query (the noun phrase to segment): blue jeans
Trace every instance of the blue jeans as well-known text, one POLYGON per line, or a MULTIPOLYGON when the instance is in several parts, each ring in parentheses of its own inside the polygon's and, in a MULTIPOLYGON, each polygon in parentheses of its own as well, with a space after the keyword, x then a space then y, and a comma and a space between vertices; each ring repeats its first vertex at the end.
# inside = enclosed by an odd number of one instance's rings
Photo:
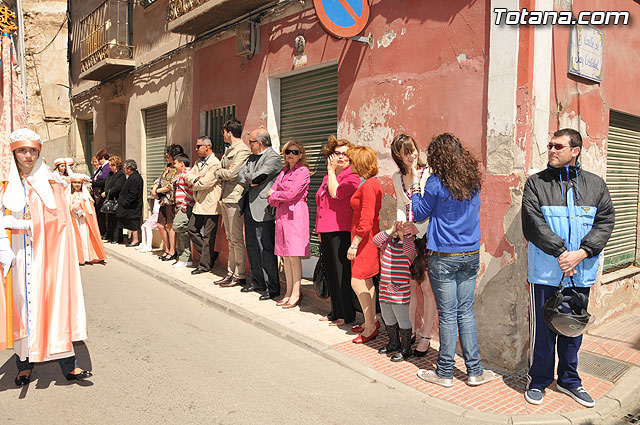
POLYGON ((437 375, 444 378, 452 378, 455 361, 454 357, 456 349, 457 336, 459 331, 463 355, 469 376, 482 376, 483 370, 479 353, 475 318, 473 309, 476 278, 479 265, 479 254, 445 257, 430 254, 428 261, 428 272, 436 302, 439 315, 439 327, 440 347, 436 370, 437 375))

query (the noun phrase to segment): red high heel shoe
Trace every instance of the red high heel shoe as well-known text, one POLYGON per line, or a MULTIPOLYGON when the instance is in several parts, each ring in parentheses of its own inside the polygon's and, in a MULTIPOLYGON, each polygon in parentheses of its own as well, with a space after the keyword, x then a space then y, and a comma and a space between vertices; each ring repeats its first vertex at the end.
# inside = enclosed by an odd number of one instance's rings
POLYGON ((366 337, 361 334, 354 338, 352 342, 357 344, 364 343, 365 343, 373 339, 378 336, 379 332, 378 328, 375 329, 375 330, 370 336, 366 337))
MULTIPOLYGON (((364 325, 356 325, 351 328, 351 331, 358 333, 362 333, 364 330, 364 325)), ((381 325, 379 321, 376 321, 376 329, 379 330, 381 325)))

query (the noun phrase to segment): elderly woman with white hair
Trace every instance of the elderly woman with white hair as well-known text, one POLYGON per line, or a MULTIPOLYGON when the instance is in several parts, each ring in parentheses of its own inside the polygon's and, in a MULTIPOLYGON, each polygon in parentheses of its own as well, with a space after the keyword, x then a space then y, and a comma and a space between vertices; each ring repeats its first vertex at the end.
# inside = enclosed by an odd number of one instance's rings
POLYGON ((4 287, 13 292, 12 296, 0 304, 0 318, 18 318, 10 323, 0 324, 0 348, 13 348, 16 354, 16 362, 19 372, 15 379, 16 386, 29 384, 34 363, 57 359, 67 380, 81 380, 90 377, 91 373, 78 368, 72 342, 85 340, 87 336, 86 316, 77 254, 71 226, 70 210, 63 185, 55 178, 44 164, 40 155, 42 144, 40 137, 33 130, 21 129, 13 132, 10 137, 10 157, 0 159, 0 164, 9 165, 9 170, 0 170, 8 183, 0 188, 2 227, 12 229, 10 238, 6 237, 4 231, 0 233, 0 261, 5 277, 4 287))

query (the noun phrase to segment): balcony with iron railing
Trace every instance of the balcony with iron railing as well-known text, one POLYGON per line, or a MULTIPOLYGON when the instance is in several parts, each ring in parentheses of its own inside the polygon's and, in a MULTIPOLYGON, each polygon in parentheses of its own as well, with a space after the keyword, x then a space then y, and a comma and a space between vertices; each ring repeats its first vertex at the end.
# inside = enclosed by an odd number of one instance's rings
POLYGON ((217 27, 236 18, 267 5, 277 3, 277 1, 271 0, 169 0, 168 21, 168 28, 171 32, 190 35, 197 35, 209 30, 217 27))
POLYGON ((132 3, 126 0, 105 0, 95 9, 80 21, 80 50, 81 64, 80 79, 102 81, 115 74, 135 67, 134 54, 134 49, 132 45, 132 26, 131 22, 132 10, 132 3))

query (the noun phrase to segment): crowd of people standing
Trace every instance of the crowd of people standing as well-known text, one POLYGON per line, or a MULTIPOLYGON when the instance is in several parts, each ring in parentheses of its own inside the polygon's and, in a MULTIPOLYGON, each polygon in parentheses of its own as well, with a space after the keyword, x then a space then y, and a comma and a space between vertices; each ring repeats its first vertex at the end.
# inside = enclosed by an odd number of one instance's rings
MULTIPOLYGON (((479 162, 454 134, 444 133, 433 138, 426 149, 426 162, 421 157, 417 143, 410 135, 397 134, 389 148, 397 169, 392 178, 396 200, 396 219, 384 229, 379 229, 383 190, 379 180, 377 152, 367 146, 356 146, 349 141, 330 136, 324 150, 327 172, 315 195, 316 213, 315 227, 331 302, 331 312, 319 319, 333 326, 351 325, 355 344, 368 343, 385 328, 389 342, 378 351, 394 362, 427 355, 437 320, 440 346, 435 370, 419 369, 419 378, 444 387, 452 387, 456 347, 459 341, 467 372, 467 385, 476 386, 492 381, 497 375, 482 367, 474 311, 475 288, 480 262, 480 195, 483 181, 479 162), (364 323, 355 324, 357 309, 363 313, 364 323)), ((261 127, 248 133, 248 146, 242 141, 242 123, 231 119, 223 125, 223 137, 228 146, 220 161, 213 152, 210 137, 198 137, 195 146, 198 158, 192 166, 180 145, 169 145, 166 150, 167 166, 154 182, 151 195, 155 200, 154 213, 144 226, 159 228, 165 249, 158 259, 173 262, 174 268, 197 264, 191 274, 210 273, 219 254, 214 249, 220 214, 223 218, 229 250, 226 276, 213 283, 224 288, 242 286, 241 292, 260 292, 260 301, 275 300, 277 306, 287 310, 301 305, 302 258, 310 255, 309 191, 311 175, 303 142, 293 140, 284 142, 280 155, 273 149, 268 131, 261 127), (282 258, 287 290, 282 298, 277 257, 282 258), (248 256, 251 280, 246 276, 245 249, 248 256)), ((574 205, 587 198, 568 199, 581 179, 589 186, 598 186, 598 199, 587 200, 598 205, 584 217, 580 243, 566 241, 545 223, 545 212, 534 211, 533 195, 525 190, 523 226, 531 244, 529 264, 544 260, 554 279, 530 273, 531 309, 537 317, 557 280, 568 278, 579 283, 577 290, 588 296, 599 256, 613 227, 613 209, 603 180, 581 170, 576 160, 583 146, 579 132, 565 128, 555 133, 549 148, 549 180, 558 177, 564 200, 554 201, 574 205), (530 258, 537 248, 540 252, 536 258, 530 258)), ((531 319, 532 361, 526 400, 533 404, 541 404, 545 387, 554 377, 548 366, 556 341, 563 349, 558 373, 565 392, 586 407, 595 404, 581 385, 576 369, 580 337, 570 338, 535 330, 542 326, 537 318, 531 319)), ((112 242, 119 242, 121 228, 140 229, 142 179, 133 177, 136 162, 124 161, 126 181, 116 177, 121 163, 117 156, 110 159, 111 172, 104 178, 99 164, 93 179, 94 188, 103 186, 102 199, 119 199, 116 232, 107 231, 112 242)), ((150 251, 149 236, 142 250, 150 251)), ((135 238, 127 246, 140 245, 135 238)))

